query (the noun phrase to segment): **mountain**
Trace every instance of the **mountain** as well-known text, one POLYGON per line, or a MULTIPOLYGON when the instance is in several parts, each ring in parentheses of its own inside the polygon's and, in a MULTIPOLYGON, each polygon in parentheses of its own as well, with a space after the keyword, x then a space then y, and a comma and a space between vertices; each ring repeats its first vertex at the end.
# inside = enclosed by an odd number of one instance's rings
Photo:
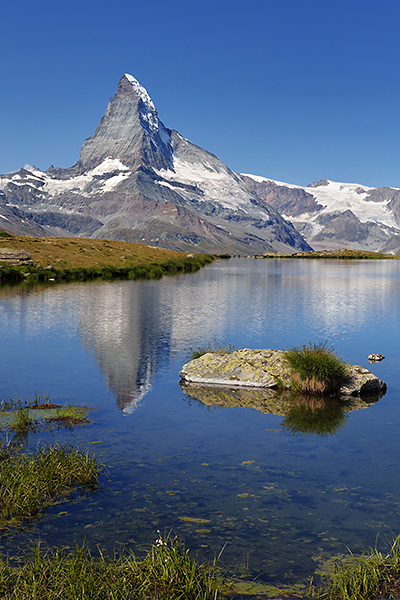
POLYGON ((340 183, 324 180, 312 183, 306 187, 287 184, 252 175, 242 175, 242 179, 248 189, 275 208, 285 219, 289 219, 310 245, 315 249, 336 249, 344 247, 396 253, 400 252, 400 190, 387 187, 373 188, 357 184, 340 183))
POLYGON ((70 235, 131 241, 172 249, 238 253, 262 253, 268 251, 292 252, 310 249, 300 233, 266 201, 257 197, 247 186, 243 179, 232 171, 217 157, 164 126, 148 93, 131 75, 125 74, 118 83, 118 88, 96 130, 83 144, 78 162, 67 170, 53 167, 43 172, 31 166, 0 177, 0 226, 9 231, 39 235, 70 235))

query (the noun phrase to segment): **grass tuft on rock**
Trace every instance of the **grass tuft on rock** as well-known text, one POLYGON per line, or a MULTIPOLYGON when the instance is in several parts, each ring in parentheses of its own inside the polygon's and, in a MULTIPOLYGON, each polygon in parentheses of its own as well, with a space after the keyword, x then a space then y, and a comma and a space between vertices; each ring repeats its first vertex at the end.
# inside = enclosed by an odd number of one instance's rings
POLYGON ((326 343, 310 343, 292 348, 286 352, 286 359, 293 371, 293 379, 292 386, 295 390, 305 394, 329 395, 337 393, 340 387, 346 378, 348 371, 347 365, 343 359, 335 353, 333 349, 328 347, 326 343))
POLYGON ((153 545, 150 551, 144 559, 137 559, 132 552, 109 559, 100 552, 94 557, 87 547, 78 547, 73 551, 67 552, 60 549, 43 552, 38 545, 28 553, 16 568, 7 561, 0 563, 0 595, 3 600, 15 600, 25 598, 31 600, 73 600, 86 598, 92 600, 116 599, 121 600, 216 600, 222 597, 218 590, 215 565, 200 564, 190 558, 189 553, 175 540, 159 540, 160 545, 153 545))
POLYGON ((65 445, 44 446, 38 449, 33 453, 23 453, 19 447, 15 445, 8 444, 0 447, 0 515, 3 522, 14 520, 31 519, 48 506, 64 500, 76 491, 85 492, 92 491, 98 486, 98 480, 102 467, 90 453, 65 445))
POLYGON ((224 355, 233 353, 236 349, 231 343, 223 343, 215 340, 207 344, 200 346, 196 349, 190 348, 186 358, 193 360, 199 358, 205 354, 210 353, 217 354, 222 356, 224 355))

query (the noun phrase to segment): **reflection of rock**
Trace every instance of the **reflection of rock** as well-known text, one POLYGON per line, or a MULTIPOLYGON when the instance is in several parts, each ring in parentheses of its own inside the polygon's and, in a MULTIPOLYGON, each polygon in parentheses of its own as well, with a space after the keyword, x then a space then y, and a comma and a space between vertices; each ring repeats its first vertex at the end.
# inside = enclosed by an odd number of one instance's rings
POLYGON ((240 387, 231 388, 224 386, 215 386, 196 384, 181 382, 181 386, 184 393, 208 406, 237 407, 248 407, 269 414, 284 415, 287 409, 287 404, 290 397, 290 390, 284 390, 262 389, 238 388, 240 387))
MULTIPOLYGON (((281 350, 274 350, 270 349, 260 350, 241 349, 229 354, 221 355, 214 353, 208 353, 184 365, 180 374, 183 381, 193 383, 211 385, 234 386, 248 388, 280 388, 289 389, 292 384, 293 373, 285 358, 285 352, 281 350)), ((375 394, 386 391, 386 384, 380 380, 364 367, 348 365, 348 376, 346 381, 339 390, 339 395, 351 396, 375 394)))
POLYGON ((370 395, 365 398, 350 396, 327 398, 300 395, 288 390, 281 390, 262 388, 257 389, 240 387, 231 388, 227 386, 215 386, 181 382, 181 387, 185 394, 209 406, 234 407, 248 407, 267 414, 288 415, 294 407, 305 406, 312 411, 324 410, 328 405, 340 406, 342 411, 350 411, 365 408, 378 401, 383 396, 384 392, 370 395))

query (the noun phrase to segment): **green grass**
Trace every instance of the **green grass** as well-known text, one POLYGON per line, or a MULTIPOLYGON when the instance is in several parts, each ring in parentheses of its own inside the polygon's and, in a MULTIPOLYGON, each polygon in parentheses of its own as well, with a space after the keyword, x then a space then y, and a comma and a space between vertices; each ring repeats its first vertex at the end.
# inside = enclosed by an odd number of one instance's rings
POLYGON ((386 254, 372 251, 345 248, 338 250, 314 250, 305 252, 301 252, 290 255, 287 256, 293 258, 318 259, 332 259, 355 260, 362 260, 366 259, 371 260, 394 259, 400 259, 399 255, 386 254))
POLYGON ((200 346, 196 349, 190 348, 186 357, 191 360, 197 359, 207 353, 212 353, 222 355, 230 354, 236 350, 236 349, 232 344, 219 342, 217 339, 207 344, 200 346))
POLYGON ((286 359, 294 373, 293 377, 292 388, 296 391, 307 394, 317 394, 324 395, 336 393, 347 376, 347 366, 344 360, 335 353, 333 349, 328 347, 326 343, 313 343, 309 342, 308 344, 294 347, 287 351, 285 355, 286 359))
POLYGON ((89 408, 84 406, 75 406, 71 404, 64 406, 59 405, 52 402, 48 395, 42 396, 36 394, 33 399, 23 400, 3 399, 0 403, 0 429, 7 429, 19 434, 55 427, 67 427, 89 423, 88 416, 89 408))
POLYGON ((322 576, 322 586, 310 586, 310 595, 314 598, 329 600, 362 600, 399 598, 400 594, 400 536, 397 536, 388 551, 384 554, 376 548, 371 548, 360 556, 351 555, 347 558, 334 563, 332 572, 322 576))
POLYGON ((160 539, 157 545, 153 545, 150 551, 144 559, 137 559, 132 552, 108 558, 100 552, 94 556, 84 547, 68 552, 58 549, 44 553, 38 545, 26 555, 17 567, 13 566, 7 560, 0 564, 0 595, 3 600, 190 600, 216 600, 222 597, 217 588, 216 570, 215 565, 200 564, 190 558, 189 552, 180 546, 176 538, 172 541, 160 539))
POLYGON ((30 417, 28 409, 20 409, 15 412, 15 419, 11 426, 16 432, 20 432, 27 431, 32 425, 33 419, 30 417))
POLYGON ((63 500, 70 496, 75 491, 90 491, 96 488, 102 467, 92 454, 79 449, 75 449, 69 445, 44 446, 31 453, 25 453, 16 445, 8 444, 0 447, 0 513, 3 523, 12 520, 30 519, 39 514, 48 506, 63 500))
POLYGON ((194 272, 214 260, 214 255, 198 253, 194 254, 149 247, 141 244, 107 240, 56 237, 48 238, 40 238, 29 236, 12 236, 0 240, 0 247, 26 250, 32 257, 34 266, 14 266, 0 263, 0 284, 27 282, 53 282, 83 281, 101 279, 109 280, 114 279, 158 279, 165 275, 194 272))

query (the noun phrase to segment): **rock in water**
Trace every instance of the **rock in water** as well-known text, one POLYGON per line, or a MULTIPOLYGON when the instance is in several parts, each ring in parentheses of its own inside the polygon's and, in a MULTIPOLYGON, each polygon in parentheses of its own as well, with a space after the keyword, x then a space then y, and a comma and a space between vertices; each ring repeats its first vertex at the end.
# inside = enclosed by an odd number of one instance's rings
POLYGON ((369 363, 378 362, 382 361, 385 357, 379 353, 371 353, 368 355, 368 359, 369 363))
MULTIPOLYGON (((180 373, 181 381, 205 385, 216 385, 234 387, 257 388, 279 388, 290 389, 292 384, 293 372, 285 358, 285 351, 269 349, 256 350, 246 349, 241 349, 229 354, 221 355, 214 353, 208 353, 184 365, 180 373)), ((348 377, 339 390, 339 395, 350 396, 362 396, 386 391, 386 384, 365 368, 355 365, 348 365, 348 377)))

